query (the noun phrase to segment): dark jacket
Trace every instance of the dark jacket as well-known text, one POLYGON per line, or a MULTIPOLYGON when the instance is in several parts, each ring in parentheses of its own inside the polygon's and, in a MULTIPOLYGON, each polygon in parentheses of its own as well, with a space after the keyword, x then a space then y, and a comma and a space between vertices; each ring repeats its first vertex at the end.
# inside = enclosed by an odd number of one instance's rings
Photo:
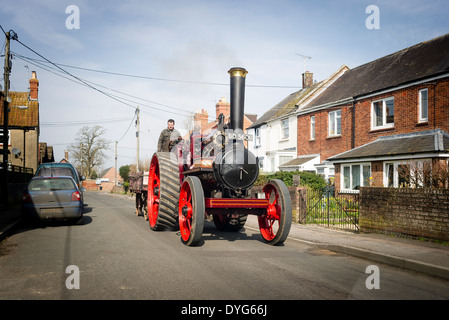
POLYGON ((166 129, 162 130, 158 142, 158 152, 170 152, 171 148, 175 145, 180 141, 181 137, 180 132, 175 129, 174 128, 171 132, 167 127, 166 129))

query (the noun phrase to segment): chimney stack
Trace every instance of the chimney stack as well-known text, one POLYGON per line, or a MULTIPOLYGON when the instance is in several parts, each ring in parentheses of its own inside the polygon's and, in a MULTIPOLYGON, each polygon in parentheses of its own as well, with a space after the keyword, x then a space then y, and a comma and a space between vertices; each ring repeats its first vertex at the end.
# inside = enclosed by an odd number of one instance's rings
POLYGON ((306 72, 302 74, 302 85, 303 89, 305 89, 313 85, 313 73, 308 72, 310 71, 304 71, 306 72))
POLYGON ((218 119, 220 114, 223 113, 225 119, 229 118, 230 114, 230 103, 225 99, 227 98, 222 97, 216 105, 216 120, 217 124, 219 122, 218 119))
POLYGON ((207 126, 208 122, 208 114, 207 110, 201 109, 201 111, 200 113, 198 109, 194 115, 194 122, 195 124, 199 124, 201 127, 201 131, 199 132, 203 132, 207 126))
POLYGON ((32 75, 30 81, 29 79, 30 85, 30 100, 38 100, 38 91, 39 81, 37 78, 36 72, 34 71, 32 71, 32 75))

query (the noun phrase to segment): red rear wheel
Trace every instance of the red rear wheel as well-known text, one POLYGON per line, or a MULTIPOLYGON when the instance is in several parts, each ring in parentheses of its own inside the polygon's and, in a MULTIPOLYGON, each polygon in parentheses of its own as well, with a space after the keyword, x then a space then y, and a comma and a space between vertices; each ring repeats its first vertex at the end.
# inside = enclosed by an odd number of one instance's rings
POLYGON ((267 185, 265 185, 263 189, 266 199, 269 199, 269 205, 266 213, 258 217, 259 226, 262 237, 268 243, 274 245, 281 245, 287 238, 291 227, 292 217, 292 211, 291 198, 288 189, 285 184, 285 183, 280 180, 275 179, 269 181, 267 185))
POLYGON ((195 246, 200 242, 204 226, 205 212, 205 205, 203 189, 199 178, 194 176, 190 176, 186 178, 181 187, 179 199, 178 213, 179 215, 179 226, 181 234, 181 239, 183 243, 189 246, 195 246))
POLYGON ((179 172, 177 164, 172 162, 170 158, 170 153, 160 152, 154 154, 151 161, 148 180, 148 189, 147 206, 149 223, 152 230, 160 230, 164 228, 174 228, 177 221, 177 204, 179 192, 179 172))

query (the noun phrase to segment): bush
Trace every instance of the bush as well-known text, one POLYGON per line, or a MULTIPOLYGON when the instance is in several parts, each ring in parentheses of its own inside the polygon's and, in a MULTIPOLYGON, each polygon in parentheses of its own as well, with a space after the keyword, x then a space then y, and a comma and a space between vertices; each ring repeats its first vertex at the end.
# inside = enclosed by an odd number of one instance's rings
POLYGON ((266 184, 270 179, 278 179, 282 181, 290 188, 293 184, 293 175, 300 175, 300 186, 306 186, 314 190, 323 190, 326 185, 325 179, 321 176, 313 172, 288 171, 279 171, 275 173, 268 175, 259 175, 259 176, 255 183, 256 186, 262 186, 266 184))

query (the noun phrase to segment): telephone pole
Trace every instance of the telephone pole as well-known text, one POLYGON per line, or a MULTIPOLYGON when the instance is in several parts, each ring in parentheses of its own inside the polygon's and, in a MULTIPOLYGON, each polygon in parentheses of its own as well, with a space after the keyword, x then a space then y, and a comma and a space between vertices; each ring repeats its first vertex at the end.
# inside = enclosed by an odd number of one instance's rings
POLYGON ((139 139, 140 121, 140 111, 139 106, 137 106, 136 113, 137 115, 136 120, 137 132, 136 130, 137 146, 137 158, 136 171, 138 174, 139 170, 139 144, 140 146, 139 139))
POLYGON ((117 164, 117 147, 118 141, 115 141, 115 175, 114 192, 116 191, 117 181, 117 169, 118 171, 117 164))
POLYGON ((2 189, 3 201, 4 205, 8 205, 9 194, 8 181, 8 142, 9 138, 8 129, 9 102, 9 76, 11 68, 10 53, 10 39, 11 37, 10 32, 6 32, 5 56, 4 69, 4 91, 3 110, 4 114, 3 133, 3 150, 2 148, 3 162, 2 166, 3 174, 2 189))

